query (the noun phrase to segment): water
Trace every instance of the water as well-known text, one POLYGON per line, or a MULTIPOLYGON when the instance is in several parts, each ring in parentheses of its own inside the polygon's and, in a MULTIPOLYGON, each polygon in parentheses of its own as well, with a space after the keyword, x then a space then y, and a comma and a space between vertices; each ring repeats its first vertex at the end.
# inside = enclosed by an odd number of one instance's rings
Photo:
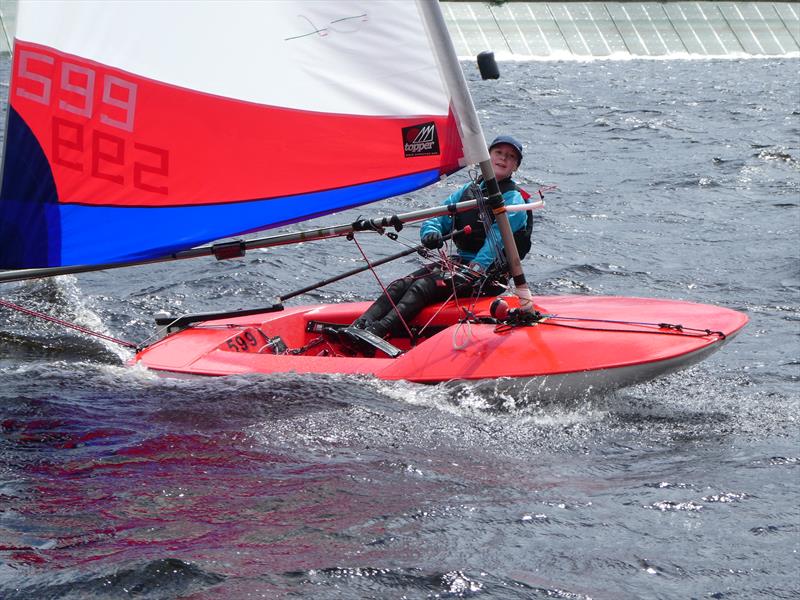
MULTIPOLYGON (((749 327, 721 352, 690 370, 605 397, 546 404, 468 386, 428 387, 348 377, 270 376, 191 380, 162 379, 126 364, 127 351, 5 311, 0 312, 0 597, 5 599, 166 598, 575 598, 579 599, 800 598, 798 379, 800 375, 800 99, 797 60, 767 59, 746 61, 643 61, 503 64, 500 81, 479 82, 473 65, 465 65, 487 135, 513 131, 527 146, 520 181, 533 192, 541 185, 559 185, 537 217, 534 248, 524 266, 537 294, 573 293, 669 297, 730 306, 751 316, 749 327)), ((257 306, 278 294, 351 267, 360 256, 350 242, 338 240, 252 253, 238 262, 189 261, 2 287, 2 298, 86 324, 122 339, 140 341, 153 333, 152 315, 162 308, 175 313, 257 306)), ((372 299, 378 286, 368 273, 297 299, 306 302, 372 299)), ((373 207, 383 215, 434 203, 463 181, 463 175, 438 187, 373 207)), ((384 237, 362 235, 362 244, 372 258, 398 250, 384 237)), ((385 281, 417 266, 411 260, 382 268, 385 281)), ((322 219, 322 223, 348 222, 370 208, 322 219)))

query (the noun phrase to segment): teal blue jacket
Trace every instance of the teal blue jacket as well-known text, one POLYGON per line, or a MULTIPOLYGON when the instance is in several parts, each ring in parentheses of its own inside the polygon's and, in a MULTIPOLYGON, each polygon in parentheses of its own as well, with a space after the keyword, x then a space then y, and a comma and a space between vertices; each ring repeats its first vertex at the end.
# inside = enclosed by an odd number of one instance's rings
MULTIPOLYGON (((473 262, 479 263, 485 271, 499 258, 494 248, 502 248, 502 240, 498 225, 494 222, 489 231, 486 241, 476 254, 458 249, 458 254, 466 263, 473 262)), ((430 232, 438 232, 443 235, 449 234, 453 227, 453 217, 447 216, 437 217, 424 221, 420 230, 420 239, 430 232)), ((527 221, 527 212, 521 211, 508 214, 512 232, 525 228, 527 221)), ((503 194, 504 202, 507 206, 525 203, 518 190, 509 190, 503 194)), ((450 205, 458 202, 465 190, 469 188, 470 183, 466 185, 446 198, 443 204, 450 205)))

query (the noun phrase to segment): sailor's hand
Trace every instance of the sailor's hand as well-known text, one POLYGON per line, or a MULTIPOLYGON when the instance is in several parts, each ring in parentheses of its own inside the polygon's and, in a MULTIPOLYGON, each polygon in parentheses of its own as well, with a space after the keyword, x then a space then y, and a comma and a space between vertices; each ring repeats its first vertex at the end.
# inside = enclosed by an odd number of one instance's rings
POLYGON ((433 250, 441 248, 444 244, 441 233, 437 231, 433 231, 425 234, 421 240, 423 245, 427 248, 433 250))

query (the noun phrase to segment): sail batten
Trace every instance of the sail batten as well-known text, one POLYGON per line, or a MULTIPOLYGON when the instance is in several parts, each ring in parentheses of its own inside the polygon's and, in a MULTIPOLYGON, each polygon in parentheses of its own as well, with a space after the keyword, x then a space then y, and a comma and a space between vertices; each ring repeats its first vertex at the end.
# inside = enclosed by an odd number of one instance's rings
POLYGON ((299 221, 419 189, 464 166, 464 146, 449 92, 417 6, 408 2, 319 1, 198 3, 188 10, 184 2, 27 2, 20 6, 9 100, 9 115, 0 206, 0 269, 115 263, 156 258, 221 238, 299 221), (206 32, 220 19, 229 25, 210 51, 206 32))

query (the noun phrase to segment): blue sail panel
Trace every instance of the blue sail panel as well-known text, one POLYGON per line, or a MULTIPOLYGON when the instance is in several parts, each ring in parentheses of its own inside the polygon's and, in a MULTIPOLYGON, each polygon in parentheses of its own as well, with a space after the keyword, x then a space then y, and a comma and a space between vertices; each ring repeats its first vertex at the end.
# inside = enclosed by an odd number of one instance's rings
POLYGON ((371 202, 377 199, 399 195, 435 183, 439 177, 438 169, 390 180, 293 197, 208 206, 156 208, 129 208, 63 205, 57 207, 61 233, 59 241, 61 247, 49 249, 53 255, 59 254, 60 264, 85 265, 138 261, 166 256, 178 251, 229 236, 232 229, 244 232, 251 228, 253 222, 261 222, 267 213, 274 227, 308 219, 308 206, 314 207, 316 217, 371 202), (87 238, 87 230, 93 233, 87 238))

